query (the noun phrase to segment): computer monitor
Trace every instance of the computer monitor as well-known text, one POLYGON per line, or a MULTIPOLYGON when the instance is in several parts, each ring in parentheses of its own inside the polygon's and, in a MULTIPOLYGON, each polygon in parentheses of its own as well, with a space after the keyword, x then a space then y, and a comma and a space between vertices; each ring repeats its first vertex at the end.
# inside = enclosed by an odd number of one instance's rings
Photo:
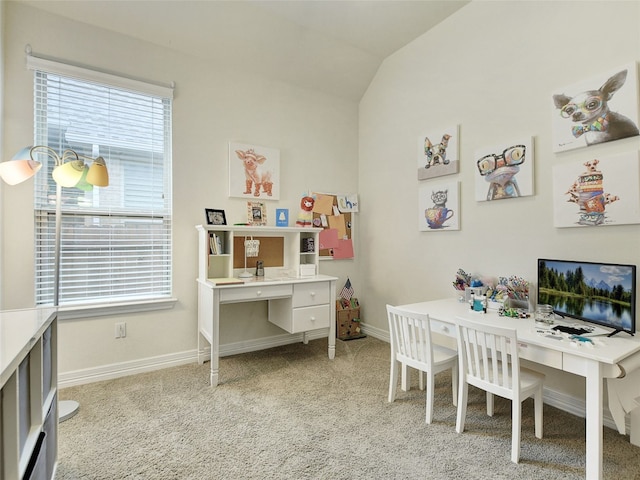
POLYGON ((538 259, 538 304, 550 304, 556 314, 581 320, 613 329, 611 335, 620 332, 625 332, 633 335, 636 330, 636 265, 552 259, 538 259))

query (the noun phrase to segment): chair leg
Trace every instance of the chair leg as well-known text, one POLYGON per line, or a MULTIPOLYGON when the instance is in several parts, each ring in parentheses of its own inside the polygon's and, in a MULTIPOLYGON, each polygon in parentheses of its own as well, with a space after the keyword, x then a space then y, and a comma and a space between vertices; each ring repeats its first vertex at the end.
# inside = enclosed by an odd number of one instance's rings
POLYGON ((492 393, 488 392, 486 394, 487 411, 487 415, 491 417, 494 415, 494 396, 492 393))
POLYGON ((464 430, 467 406, 468 385, 465 381, 461 381, 459 387, 459 394, 457 399, 458 403, 457 408, 456 431, 458 433, 462 433, 464 430))
POLYGON ((409 391, 410 389, 410 371, 408 365, 407 365, 403 363, 401 365, 401 387, 403 391, 409 391))
MULTIPOLYGON (((434 392, 434 374, 431 372, 427 372, 426 399, 426 423, 431 425, 433 414, 434 392)), ((421 376, 424 372, 420 372, 421 376)))
POLYGON ((540 439, 544 438, 543 437, 543 398, 542 385, 534 396, 534 403, 535 425, 535 436, 540 439))
POLYGON ((392 402, 395 400, 397 387, 398 375, 398 367, 399 362, 392 358, 391 360, 390 373, 389 389, 388 398, 388 402, 392 402))
POLYGON ((424 390, 425 388, 425 378, 426 372, 420 371, 419 369, 418 373, 419 383, 419 388, 420 390, 424 390))
POLYGON ((522 410, 520 401, 512 401, 512 449, 511 458, 512 462, 517 463, 519 462, 520 447, 521 433, 521 410, 522 410))
POLYGON ((458 386, 459 388, 458 381, 458 369, 457 365, 453 367, 452 367, 451 371, 452 383, 452 393, 453 405, 457 407, 458 401, 458 386))

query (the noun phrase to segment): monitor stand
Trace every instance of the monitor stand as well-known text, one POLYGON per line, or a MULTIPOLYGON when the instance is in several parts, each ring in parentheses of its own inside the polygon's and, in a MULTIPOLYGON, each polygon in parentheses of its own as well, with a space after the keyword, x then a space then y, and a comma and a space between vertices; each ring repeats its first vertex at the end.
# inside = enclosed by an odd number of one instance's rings
POLYGON ((623 330, 618 329, 614 330, 614 331, 607 335, 607 337, 611 337, 617 334, 618 333, 623 332, 627 333, 631 336, 634 336, 634 333, 630 332, 627 332, 623 330))

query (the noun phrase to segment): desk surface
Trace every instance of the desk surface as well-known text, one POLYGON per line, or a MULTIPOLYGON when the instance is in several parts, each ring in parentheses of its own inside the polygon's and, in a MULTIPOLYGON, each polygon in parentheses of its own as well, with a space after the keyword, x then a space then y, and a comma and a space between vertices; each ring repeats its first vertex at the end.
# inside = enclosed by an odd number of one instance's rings
POLYGON ((251 287, 268 286, 274 285, 291 284, 310 283, 324 281, 334 281, 338 280, 337 277, 328 276, 319 274, 319 275, 299 277, 278 276, 252 277, 246 279, 234 278, 238 283, 217 284, 215 279, 208 279, 204 281, 198 279, 197 281, 212 288, 223 289, 251 287))
MULTIPOLYGON (((427 313, 432 319, 449 323, 459 316, 474 321, 517 329, 518 340, 526 343, 588 359, 594 360, 603 364, 614 365, 640 351, 640 335, 631 336, 625 333, 619 333, 612 337, 591 337, 594 342, 593 346, 570 341, 567 337, 561 340, 546 337, 536 332, 537 328, 533 317, 527 318, 517 318, 505 317, 498 315, 497 311, 489 310, 486 314, 471 311, 468 304, 453 298, 402 305, 403 308, 420 313, 427 313)), ((559 322, 557 324, 577 322, 559 322)))
POLYGON ((16 368, 17 363, 21 362, 36 340, 48 326, 54 317, 56 310, 50 307, 19 310, 0 311, 0 388, 4 385, 6 381, 16 368))

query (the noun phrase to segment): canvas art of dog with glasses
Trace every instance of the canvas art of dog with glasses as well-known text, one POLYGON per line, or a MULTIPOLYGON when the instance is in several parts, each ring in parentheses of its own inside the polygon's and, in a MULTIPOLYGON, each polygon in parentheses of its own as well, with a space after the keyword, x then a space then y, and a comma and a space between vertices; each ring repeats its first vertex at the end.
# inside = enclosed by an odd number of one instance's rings
POLYGON ((601 81, 594 79, 572 87, 566 87, 563 91, 552 96, 555 109, 554 116, 554 151, 568 150, 602 143, 639 135, 638 123, 637 76, 636 67, 634 63, 626 68, 618 69, 601 81))

